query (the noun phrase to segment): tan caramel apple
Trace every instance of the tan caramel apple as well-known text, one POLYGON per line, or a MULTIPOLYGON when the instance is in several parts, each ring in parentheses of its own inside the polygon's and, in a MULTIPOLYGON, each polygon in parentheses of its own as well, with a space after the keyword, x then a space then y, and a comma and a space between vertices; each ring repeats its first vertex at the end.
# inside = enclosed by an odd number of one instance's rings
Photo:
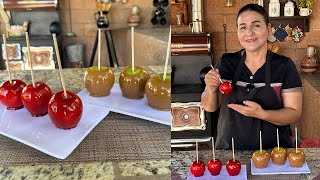
POLYGON ((145 88, 146 94, 146 98, 147 96, 149 106, 157 110, 165 111, 169 111, 171 108, 171 74, 166 74, 166 78, 167 79, 163 80, 163 73, 154 76, 149 79, 146 84, 145 88))
POLYGON ((88 91, 90 96, 98 97, 107 96, 109 95, 112 88, 114 84, 115 78, 115 77, 114 73, 112 69, 108 67, 101 66, 99 71, 97 66, 92 66, 94 67, 91 67, 86 70, 84 79, 85 83, 85 87, 88 91))
POLYGON ((274 164, 280 166, 285 164, 287 158, 287 154, 286 150, 282 147, 279 147, 279 150, 278 147, 276 147, 272 149, 271 155, 271 159, 273 163, 274 164))
POLYGON ((134 72, 132 72, 132 68, 131 66, 126 68, 122 71, 120 75, 119 82, 120 88, 124 97, 131 99, 140 99, 144 97, 145 89, 145 85, 147 81, 150 77, 149 73, 144 69, 140 67, 136 66, 134 68, 134 72))
POLYGON ((265 168, 267 167, 270 160, 270 153, 268 151, 264 150, 260 151, 261 150, 258 150, 254 152, 252 158, 253 162, 255 166, 255 167, 260 169, 265 168))
POLYGON ((305 155, 302 150, 298 149, 297 151, 295 150, 293 150, 289 153, 288 158, 289 162, 291 167, 298 168, 302 167, 305 162, 305 155))

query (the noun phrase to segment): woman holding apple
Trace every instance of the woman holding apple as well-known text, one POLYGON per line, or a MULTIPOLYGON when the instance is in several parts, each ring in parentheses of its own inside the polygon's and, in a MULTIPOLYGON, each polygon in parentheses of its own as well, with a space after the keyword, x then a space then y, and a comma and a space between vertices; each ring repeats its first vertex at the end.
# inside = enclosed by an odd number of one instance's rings
POLYGON ((201 99, 201 103, 205 110, 209 112, 216 111, 220 106, 216 147, 218 149, 231 149, 231 137, 235 137, 235 147, 238 149, 259 149, 259 131, 263 131, 263 145, 265 149, 277 147, 276 129, 279 129, 280 146, 285 147, 293 147, 290 139, 291 131, 289 125, 296 122, 300 119, 302 110, 302 84, 296 68, 293 62, 290 58, 273 53, 267 49, 267 41, 268 35, 271 35, 271 24, 269 23, 268 16, 263 7, 255 4, 249 4, 240 9, 237 18, 237 30, 238 40, 244 49, 234 53, 228 53, 224 54, 213 70, 211 70, 206 74, 205 79, 206 87, 201 99), (232 83, 232 92, 227 95, 219 92, 220 78, 224 81, 228 81, 232 83))

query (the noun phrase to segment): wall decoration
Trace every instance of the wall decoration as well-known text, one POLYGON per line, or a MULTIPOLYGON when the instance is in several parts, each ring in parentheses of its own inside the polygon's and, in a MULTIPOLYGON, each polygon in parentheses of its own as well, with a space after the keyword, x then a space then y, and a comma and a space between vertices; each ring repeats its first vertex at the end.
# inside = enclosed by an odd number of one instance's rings
MULTIPOLYGON (((53 47, 49 46, 44 46, 40 47, 30 47, 30 54, 33 65, 33 69, 55 69, 55 64, 53 58, 53 47)), ((26 70, 30 70, 30 60, 28 59, 27 52, 27 47, 23 47, 22 49, 23 53, 23 58, 25 62, 25 68, 26 70)))
MULTIPOLYGON (((22 60, 20 61, 9 61, 10 70, 12 71, 21 70, 25 70, 24 63, 22 60)), ((5 65, 5 69, 6 67, 6 63, 4 63, 5 65)))
MULTIPOLYGON (((21 59, 21 45, 18 43, 15 43, 11 44, 7 44, 8 59, 11 60, 17 60, 21 59)), ((3 59, 7 60, 6 59, 6 51, 3 43, 2 45, 2 55, 3 59)))

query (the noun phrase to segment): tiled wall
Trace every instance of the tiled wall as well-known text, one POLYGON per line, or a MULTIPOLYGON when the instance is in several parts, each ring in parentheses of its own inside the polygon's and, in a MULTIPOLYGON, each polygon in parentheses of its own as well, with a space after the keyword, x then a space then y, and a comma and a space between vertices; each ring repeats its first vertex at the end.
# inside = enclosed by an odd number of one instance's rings
MULTIPOLYGON (((226 36, 227 50, 228 52, 232 52, 241 49, 241 45, 238 41, 236 31, 236 19, 237 13, 241 7, 249 3, 255 2, 252 0, 233 0, 235 6, 229 7, 225 7, 224 4, 225 0, 203 0, 204 5, 205 31, 213 33, 213 40, 214 56, 215 60, 219 59, 224 52, 225 43, 224 42, 224 31, 223 24, 225 23, 227 26, 227 32, 226 36)), ((303 39, 300 43, 296 43, 292 41, 280 42, 280 49, 277 53, 285 55, 291 58, 296 64, 299 70, 300 60, 304 57, 306 49, 305 48, 309 45, 314 45, 320 49, 320 0, 315 0, 314 3, 313 12, 310 21, 310 32, 307 32, 304 41, 303 39)), ((188 28, 184 28, 182 29, 177 29, 176 33, 180 31, 188 30, 188 28)), ((286 0, 282 1, 287 2, 286 0)))

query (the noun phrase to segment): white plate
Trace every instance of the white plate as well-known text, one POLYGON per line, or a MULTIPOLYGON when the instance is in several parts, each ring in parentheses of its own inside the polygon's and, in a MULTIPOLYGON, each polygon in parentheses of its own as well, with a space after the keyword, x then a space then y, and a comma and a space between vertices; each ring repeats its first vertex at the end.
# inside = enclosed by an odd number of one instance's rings
POLYGON ((78 95, 84 103, 88 103, 98 105, 105 107, 108 107, 111 111, 131 116, 151 121, 166 125, 171 125, 171 111, 159 111, 154 109, 149 106, 146 97, 142 99, 130 99, 123 97, 119 84, 115 83, 113 87, 109 96, 103 97, 93 97, 89 95, 87 90, 85 89, 78 93, 78 95))
POLYGON ((247 180, 247 178, 246 165, 241 165, 241 170, 239 175, 235 176, 230 176, 226 170, 226 166, 224 165, 223 164, 220 174, 216 176, 212 176, 208 170, 206 169, 205 173, 204 175, 200 177, 196 177, 189 172, 187 179, 188 180, 247 180))
POLYGON ((32 117, 28 111, 24 108, 16 111, 8 110, 0 103, 0 134, 25 144, 49 155, 61 159, 65 159, 80 143, 98 123, 106 117, 109 112, 107 108, 92 105, 88 104, 83 104, 83 114, 81 119, 79 123, 75 128, 67 130, 59 129, 54 126, 50 119, 48 115, 40 117, 32 117))
POLYGON ((291 167, 288 160, 287 159, 285 164, 281 166, 277 166, 273 164, 271 160, 270 160, 267 168, 261 169, 257 169, 253 163, 252 158, 251 160, 251 174, 254 175, 264 175, 283 174, 305 174, 310 173, 310 170, 306 162, 305 162, 301 168, 295 168, 291 167))

